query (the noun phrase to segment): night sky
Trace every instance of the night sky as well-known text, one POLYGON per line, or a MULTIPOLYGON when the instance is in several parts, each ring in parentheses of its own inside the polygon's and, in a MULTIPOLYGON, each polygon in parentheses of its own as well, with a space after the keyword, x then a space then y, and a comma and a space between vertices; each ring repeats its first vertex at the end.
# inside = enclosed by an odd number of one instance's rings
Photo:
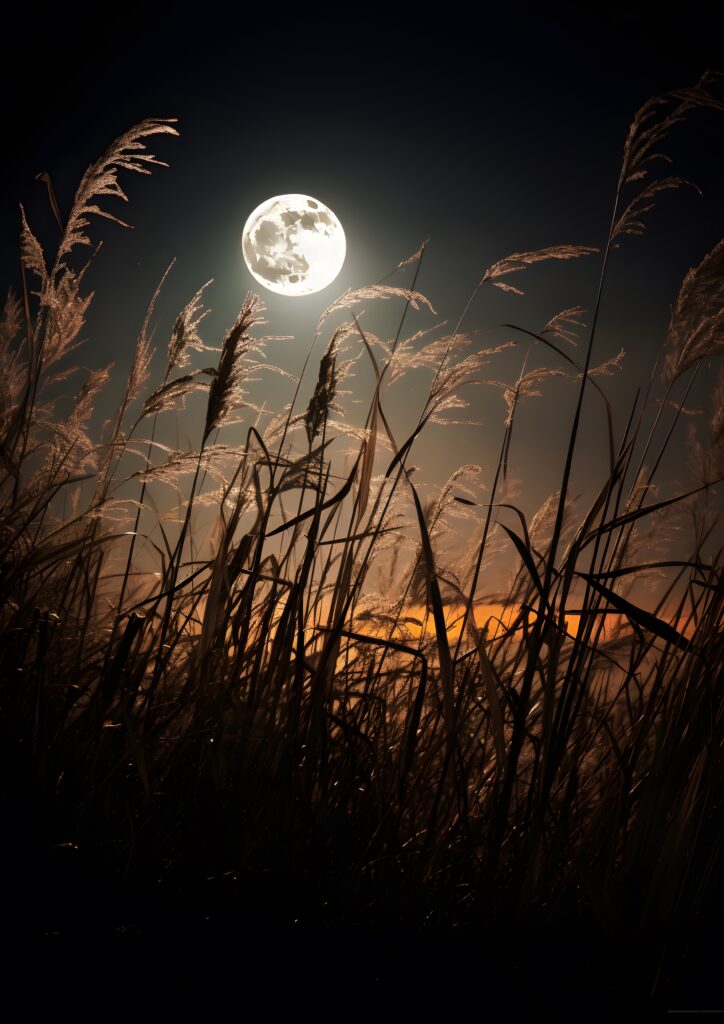
MULTIPOLYGON (((64 214, 82 172, 117 135, 146 116, 177 117, 181 138, 152 140, 151 150, 171 165, 148 177, 122 176, 131 205, 113 210, 135 226, 132 232, 98 221, 91 236, 105 242, 89 278, 96 292, 82 358, 89 368, 113 361, 125 373, 148 300, 171 258, 178 260, 159 304, 158 342, 162 347, 175 314, 210 277, 207 341, 217 343, 253 282, 245 267, 239 245, 244 221, 256 204, 277 193, 302 192, 331 206, 345 228, 349 256, 338 280, 318 295, 296 300, 264 292, 270 333, 295 335, 297 342, 274 343, 269 358, 298 372, 320 311, 345 289, 377 281, 430 237, 417 287, 433 301, 438 317, 414 313, 409 329, 455 320, 486 266, 511 253, 564 243, 603 245, 626 132, 635 110, 651 95, 694 83, 703 69, 721 65, 724 18, 711 7, 687 4, 673 17, 657 6, 609 5, 605 14, 581 14, 574 5, 381 4, 360 2, 285 6, 123 4, 112 8, 78 4, 23 8, 5 42, 2 69, 7 154, 1 172, 2 281, 17 287, 18 200, 25 204, 31 224, 50 251, 57 235, 38 172, 49 171, 64 214)), ((669 312, 683 274, 719 240, 724 222, 724 126, 719 115, 698 112, 668 143, 675 171, 700 185, 703 198, 688 189, 663 196, 643 238, 628 239, 614 257, 594 363, 626 348, 625 372, 609 383, 621 429, 636 387, 646 380, 665 333, 669 312)), ((486 347, 516 336, 499 326, 510 320, 538 331, 560 308, 593 304, 599 262, 596 256, 516 274, 525 297, 482 291, 464 325, 486 347)), ((521 504, 529 511, 559 485, 562 439, 569 425, 575 388, 568 382, 552 381, 545 396, 524 406, 512 453, 516 474, 526 482, 521 504)), ((467 394, 480 428, 432 427, 414 450, 422 484, 439 482, 462 462, 495 463, 505 411, 499 393, 482 387, 467 394)), ((412 376, 399 385, 392 411, 401 439, 420 411, 429 377, 412 376)), ((590 405, 586 435, 591 453, 576 464, 582 486, 592 483, 605 463, 600 416, 590 405)), ((490 367, 490 376, 513 380, 527 350, 524 343, 490 367)), ((362 421, 371 392, 369 370, 362 366, 354 385, 362 404, 347 404, 350 417, 362 421)), ((393 332, 400 311, 369 308, 369 323, 378 333, 393 332)), ((288 382, 268 381, 262 397, 279 408, 289 394, 288 382)), ((193 444, 201 414, 191 402, 187 431, 193 444)))

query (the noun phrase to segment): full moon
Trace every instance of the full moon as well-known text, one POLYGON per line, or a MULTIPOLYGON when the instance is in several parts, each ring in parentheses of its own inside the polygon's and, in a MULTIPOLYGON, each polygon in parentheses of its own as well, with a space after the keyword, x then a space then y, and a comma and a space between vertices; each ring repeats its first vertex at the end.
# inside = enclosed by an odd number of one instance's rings
POLYGON ((336 278, 344 262, 346 251, 346 239, 341 223, 332 211, 321 202, 309 196, 300 194, 290 194, 273 197, 260 205, 249 215, 243 230, 242 248, 245 261, 252 276, 265 287, 275 292, 290 296, 301 296, 316 292, 326 287, 336 278))

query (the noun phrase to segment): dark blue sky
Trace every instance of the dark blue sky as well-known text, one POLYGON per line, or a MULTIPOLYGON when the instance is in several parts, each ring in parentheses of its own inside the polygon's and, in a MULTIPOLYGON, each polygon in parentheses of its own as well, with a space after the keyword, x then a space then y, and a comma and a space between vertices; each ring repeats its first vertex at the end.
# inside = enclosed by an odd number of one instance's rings
MULTIPOLYGON (((113 7, 78 4, 18 8, 2 69, 8 151, 0 177, 3 282, 17 284, 18 199, 49 250, 56 231, 37 172, 50 171, 63 212, 85 167, 122 131, 147 116, 178 117, 181 138, 160 140, 154 150, 172 165, 148 178, 125 176, 132 233, 99 222, 92 236, 105 242, 89 280, 96 291, 83 357, 89 367, 113 361, 125 371, 147 301, 171 257, 178 261, 159 305, 159 342, 164 340, 175 312, 210 277, 208 341, 217 341, 253 282, 241 257, 240 236, 247 214, 273 194, 302 191, 330 205, 345 226, 349 258, 339 278, 320 295, 298 300, 267 294, 269 331, 302 339, 270 351, 270 357, 292 370, 298 369, 319 311, 345 288, 376 281, 429 236, 431 242, 418 283, 443 319, 454 321, 485 267, 509 253, 562 243, 603 244, 627 126, 636 109, 652 94, 694 82, 702 70, 721 62, 724 21, 713 5, 688 4, 672 16, 659 5, 615 4, 596 14, 582 14, 574 5, 314 3, 294 7, 268 3, 249 5, 131 3, 113 7)), ((681 277, 720 238, 724 224, 724 125, 715 115, 699 114, 673 138, 668 148, 677 172, 701 185, 703 198, 687 190, 663 197, 644 238, 629 240, 615 256, 603 310, 596 362, 626 348, 627 371, 611 388, 620 419, 660 346, 681 277)), ((537 330, 563 306, 592 306, 598 266, 595 258, 527 272, 524 299, 492 291, 480 296, 466 324, 487 345, 512 337, 498 325, 512 320, 537 330)), ((429 482, 442 479, 462 461, 489 465, 497 454, 504 411, 497 392, 471 391, 471 415, 483 422, 482 430, 432 428, 415 456, 429 482)), ((524 505, 533 507, 558 484, 559 464, 519 440, 531 435, 555 450, 569 423, 573 388, 554 380, 546 397, 525 407, 517 435, 516 474, 530 482, 524 505)), ((427 381, 415 377, 399 386, 399 428, 417 413, 427 381)), ((522 347, 491 369, 491 376, 515 377, 525 352, 522 347)), ((286 386, 270 382, 266 398, 281 405, 286 386)), ((363 369, 355 384, 368 400, 368 376, 363 369)), ((596 420, 589 419, 591 445, 600 433, 596 420)), ((422 315, 411 318, 411 328, 431 323, 422 315)), ((601 464, 591 447, 591 475, 601 464)))

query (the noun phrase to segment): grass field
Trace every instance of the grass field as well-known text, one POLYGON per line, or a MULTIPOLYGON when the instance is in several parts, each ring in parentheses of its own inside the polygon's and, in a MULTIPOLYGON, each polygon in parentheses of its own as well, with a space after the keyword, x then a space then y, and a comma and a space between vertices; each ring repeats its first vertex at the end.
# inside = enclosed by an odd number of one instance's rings
POLYGON ((270 416, 254 383, 266 359, 261 299, 250 293, 222 339, 205 337, 205 287, 178 314, 157 376, 153 355, 154 295, 124 384, 102 369, 71 374, 91 298, 81 257, 125 174, 156 169, 146 144, 177 132, 172 121, 147 120, 116 141, 82 179, 54 255, 45 254, 22 213, 23 292, 8 295, 0 328, 1 713, 6 874, 14 928, 38 940, 213 934, 230 938, 239 928, 281 934, 449 936, 448 951, 481 947, 490 971, 537 962, 529 984, 563 959, 572 991, 598 986, 607 999, 669 1000, 701 981, 703 948, 722 896, 723 555, 715 489, 724 468, 724 377, 714 358, 724 347, 724 241, 703 256, 682 282, 660 359, 620 423, 606 393, 626 362, 595 363, 596 328, 613 248, 627 235, 641 234, 660 192, 685 184, 654 159, 671 131, 697 107, 721 109, 716 76, 706 74, 695 86, 658 97, 638 111, 625 144, 620 179, 613 183, 611 230, 598 249, 570 244, 511 255, 487 269, 452 331, 407 335, 405 313, 430 305, 415 285, 425 246, 383 283, 346 292, 321 315, 315 340, 325 355, 289 385, 289 404, 270 416), (462 323, 475 297, 493 287, 513 292, 539 262, 581 259, 601 278, 595 309, 569 308, 538 329, 515 332, 522 365, 517 379, 497 380, 494 349, 471 348, 462 323), (481 379, 506 401, 497 467, 457 466, 433 499, 422 499, 411 459, 420 433, 461 406, 466 387, 481 379), (506 490, 518 407, 536 395, 545 431, 546 380, 567 375, 576 407, 554 492, 535 517, 526 517, 506 490), (598 405, 607 471, 589 502, 572 501, 583 402, 598 405), (388 388, 411 369, 428 372, 419 420, 407 436, 394 436, 386 410, 388 388), (181 451, 159 441, 164 422, 196 391, 207 405, 194 451, 181 451), (364 430, 347 424, 337 404, 355 359, 373 369, 364 430), (659 471, 670 445, 689 428, 690 487, 672 493, 659 471), (382 340, 368 331, 362 311, 380 300, 400 309, 397 335, 382 340), (98 437, 89 428, 100 395, 115 387, 116 413, 98 437), (708 407, 694 422, 685 403, 694 379, 710 381, 708 407), (456 519, 467 540, 465 559, 447 565, 445 539, 456 519), (546 352, 548 368, 526 369, 525 352, 546 352), (55 411, 69 380, 74 401, 68 416, 55 411), (343 463, 330 446, 340 435, 352 450, 343 463), (675 551, 659 544, 672 522, 677 528, 675 551), (507 558, 506 591, 490 566, 507 558), (298 399, 309 376, 317 382, 306 405, 298 399))

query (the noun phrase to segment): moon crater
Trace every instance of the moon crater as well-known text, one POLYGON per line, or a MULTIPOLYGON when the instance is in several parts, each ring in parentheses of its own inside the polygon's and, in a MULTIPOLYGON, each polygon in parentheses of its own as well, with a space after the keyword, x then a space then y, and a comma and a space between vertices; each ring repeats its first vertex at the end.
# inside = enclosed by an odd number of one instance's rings
POLYGON ((272 291, 291 296, 307 295, 323 289, 336 278, 344 262, 346 251, 346 239, 341 223, 332 211, 317 199, 301 194, 289 194, 271 198, 257 207, 247 219, 242 236, 242 250, 248 269, 257 281, 272 291))

